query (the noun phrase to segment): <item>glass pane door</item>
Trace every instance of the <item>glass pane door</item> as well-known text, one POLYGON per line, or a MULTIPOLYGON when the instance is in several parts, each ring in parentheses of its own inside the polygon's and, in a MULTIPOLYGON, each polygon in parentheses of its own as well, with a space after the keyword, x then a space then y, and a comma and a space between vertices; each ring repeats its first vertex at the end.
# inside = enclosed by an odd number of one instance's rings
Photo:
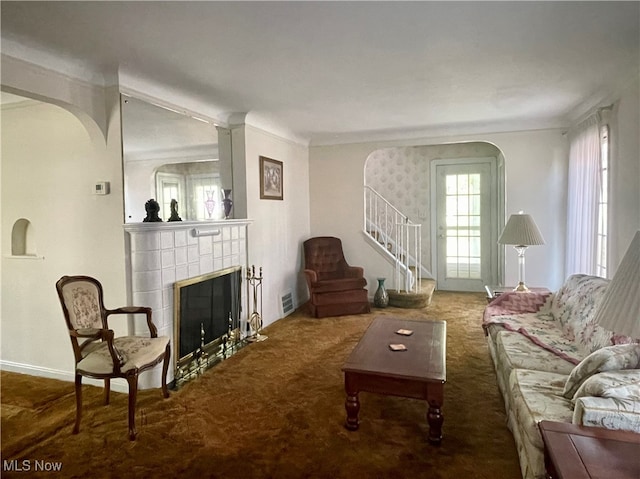
POLYGON ((481 181, 481 175, 477 173, 469 174, 445 174, 446 191, 445 215, 446 219, 446 274, 447 278, 481 279, 481 252, 480 229, 482 221, 481 212, 481 195, 480 191, 481 181))
POLYGON ((439 289, 463 291, 482 291, 485 284, 492 284, 495 276, 492 260, 497 252, 497 246, 491 244, 492 192, 491 163, 477 163, 442 165, 436 166, 436 275, 439 289))

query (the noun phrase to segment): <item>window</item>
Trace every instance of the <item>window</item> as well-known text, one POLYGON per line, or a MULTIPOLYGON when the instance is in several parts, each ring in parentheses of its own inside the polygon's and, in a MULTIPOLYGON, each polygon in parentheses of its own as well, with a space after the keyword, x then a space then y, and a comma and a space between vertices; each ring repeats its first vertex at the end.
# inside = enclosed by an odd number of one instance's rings
POLYGON ((182 195, 184 189, 182 176, 175 174, 158 172, 156 175, 156 189, 158 198, 157 199, 161 208, 159 215, 165 222, 171 217, 171 200, 174 199, 178 202, 179 206, 184 203, 182 195))
POLYGON ((609 149, 609 129, 608 125, 603 125, 600 131, 601 148, 600 169, 600 189, 598 203, 598 222, 597 233, 596 256, 596 275, 607 278, 607 271, 608 223, 608 179, 609 149))
POLYGON ((607 263, 607 219, 609 215, 608 192, 608 168, 610 163, 609 138, 610 134, 609 127, 602 127, 605 123, 598 111, 573 129, 570 143, 567 196, 568 200, 567 215, 566 276, 578 273, 593 275, 605 275, 607 263))
POLYGON ((220 180, 219 175, 194 175, 188 178, 188 183, 189 189, 192 195, 192 203, 194 210, 194 219, 203 220, 219 219, 223 216, 222 203, 222 193, 220 187, 220 180))

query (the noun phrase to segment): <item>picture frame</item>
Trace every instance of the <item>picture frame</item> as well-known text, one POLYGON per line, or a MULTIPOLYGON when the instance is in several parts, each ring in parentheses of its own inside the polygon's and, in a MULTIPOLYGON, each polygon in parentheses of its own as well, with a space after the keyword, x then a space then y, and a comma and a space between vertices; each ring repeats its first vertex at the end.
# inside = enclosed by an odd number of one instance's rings
POLYGON ((266 157, 260 155, 259 159, 260 169, 260 198, 262 199, 283 200, 283 162, 266 157))

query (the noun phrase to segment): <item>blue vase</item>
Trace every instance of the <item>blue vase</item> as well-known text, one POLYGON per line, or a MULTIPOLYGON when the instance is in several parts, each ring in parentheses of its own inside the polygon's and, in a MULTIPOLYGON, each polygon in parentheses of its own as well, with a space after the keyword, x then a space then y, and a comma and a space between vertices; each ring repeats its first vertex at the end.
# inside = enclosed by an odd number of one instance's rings
POLYGON ((386 308, 389 303, 389 297, 384 284, 386 278, 377 278, 378 283, 378 287, 374 295, 374 306, 380 308, 386 308))

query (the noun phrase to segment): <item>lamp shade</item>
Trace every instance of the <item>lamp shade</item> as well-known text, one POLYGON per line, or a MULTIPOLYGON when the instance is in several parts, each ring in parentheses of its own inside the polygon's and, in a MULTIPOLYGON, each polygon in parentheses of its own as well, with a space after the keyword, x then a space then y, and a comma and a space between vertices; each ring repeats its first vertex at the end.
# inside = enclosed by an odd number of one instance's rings
POLYGON ((544 240, 536 224, 530 215, 520 213, 511 215, 501 235, 498 240, 499 244, 526 246, 537 245, 541 245, 545 244, 544 240))
POLYGON ((596 314, 596 321, 606 330, 635 339, 640 337, 640 231, 637 231, 614 276, 609 284, 596 314))

